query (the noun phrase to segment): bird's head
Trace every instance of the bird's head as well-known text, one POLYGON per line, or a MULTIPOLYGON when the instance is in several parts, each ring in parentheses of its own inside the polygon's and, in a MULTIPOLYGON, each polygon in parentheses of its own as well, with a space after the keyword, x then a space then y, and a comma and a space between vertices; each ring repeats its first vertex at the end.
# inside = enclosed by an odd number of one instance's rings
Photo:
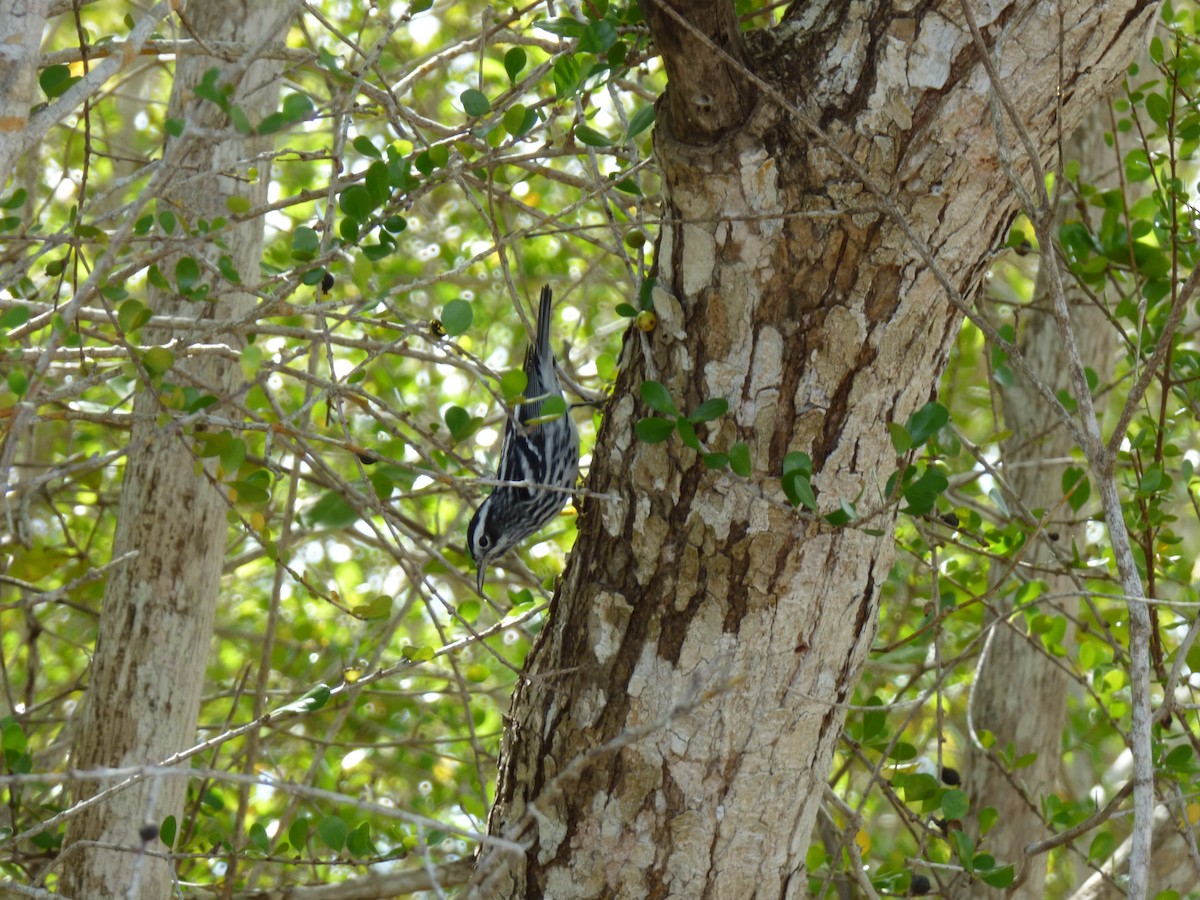
POLYGON ((482 595, 487 564, 505 553, 518 542, 520 536, 505 531, 503 509, 497 509, 494 502, 497 495, 493 494, 484 500, 469 522, 467 530, 467 549, 477 565, 477 590, 482 595))

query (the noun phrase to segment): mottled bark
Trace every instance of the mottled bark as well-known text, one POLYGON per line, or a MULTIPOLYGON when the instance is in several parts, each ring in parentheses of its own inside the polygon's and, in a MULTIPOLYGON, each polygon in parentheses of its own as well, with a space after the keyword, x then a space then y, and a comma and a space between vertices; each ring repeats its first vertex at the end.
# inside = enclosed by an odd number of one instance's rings
POLYGON ((36 102, 38 90, 38 67, 41 39, 46 23, 47 0, 0 0, 0 192, 4 191, 23 144, 23 133, 28 121, 30 107, 36 102))
MULTIPOLYGON (((848 700, 874 635, 878 590, 892 563, 891 510, 881 493, 897 462, 886 429, 930 399, 960 322, 937 280, 897 223, 878 211, 877 198, 830 148, 774 100, 760 94, 754 116, 730 136, 702 147, 677 140, 670 117, 660 118, 655 139, 667 200, 658 255, 657 331, 628 337, 622 369, 593 456, 589 487, 618 499, 590 503, 581 516, 579 539, 514 703, 490 830, 530 842, 522 859, 485 853, 476 871, 486 896, 767 897, 805 894, 804 857, 848 700), (637 399, 644 379, 661 381, 684 411, 711 397, 729 398, 730 414, 700 434, 713 450, 747 442, 753 471, 750 479, 708 469, 676 439, 650 446, 634 438, 633 423, 650 412, 637 399), (810 453, 822 512, 852 500, 867 522, 840 527, 792 511, 778 485, 783 456, 792 450, 810 453)), ((893 5, 824 0, 795 6, 781 27, 749 41, 751 68, 775 86, 908 212, 908 224, 958 291, 967 292, 1011 219, 1015 201, 998 159, 987 82, 956 0, 898 13, 893 5)), ((995 51, 1011 97, 1040 153, 1048 158, 1055 140, 1060 64, 1067 130, 1108 90, 1135 53, 1153 2, 993 2, 975 13, 995 51)))
MULTIPOLYGON (((114 557, 136 550, 137 558, 113 571, 106 586, 95 657, 74 764, 78 768, 153 764, 192 744, 226 545, 228 502, 211 461, 199 472, 189 437, 174 424, 159 422, 161 383, 138 392, 113 549, 114 557)), ((267 164, 254 155, 271 146, 271 140, 238 135, 216 104, 196 98, 192 89, 213 66, 238 83, 234 99, 254 123, 277 105, 277 63, 259 61, 235 68, 216 58, 192 56, 179 60, 168 115, 186 121, 179 165, 158 203, 195 226, 197 220, 228 216, 226 198, 235 194, 248 197, 253 208, 267 200, 267 164), (256 180, 246 176, 250 166, 260 169, 256 180)), ((61 892, 77 898, 120 897, 162 898, 170 895, 171 871, 166 862, 140 854, 139 828, 182 813, 186 779, 149 780, 71 818, 63 851, 61 892), (109 842, 125 849, 113 850, 86 845, 85 841, 109 842)), ((257 276, 263 238, 261 220, 248 220, 221 234, 225 247, 210 239, 187 245, 185 253, 207 259, 203 279, 213 287, 208 299, 200 302, 153 290, 149 302, 158 315, 235 319, 251 309, 256 298, 214 275, 219 256, 228 255, 246 284, 257 276)), ((189 24, 201 38, 257 42, 281 32, 288 7, 234 0, 194 0, 186 6, 189 24)), ((237 364, 209 357, 178 361, 162 381, 197 388, 227 403, 243 382, 237 364)), ((76 786, 74 800, 86 799, 97 791, 95 781, 76 786)), ((240 345, 237 334, 214 328, 214 339, 240 345)), ((146 342, 165 343, 170 333, 146 331, 146 342)), ((165 272, 174 272, 178 254, 159 264, 165 272)))

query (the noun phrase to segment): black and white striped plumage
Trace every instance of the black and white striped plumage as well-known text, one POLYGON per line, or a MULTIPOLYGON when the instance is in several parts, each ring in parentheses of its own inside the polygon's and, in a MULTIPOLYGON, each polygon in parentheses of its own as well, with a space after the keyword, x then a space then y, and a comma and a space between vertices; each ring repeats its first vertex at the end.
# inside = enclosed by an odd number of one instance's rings
POLYGON ((530 399, 520 404, 516 412, 519 427, 510 419, 506 425, 497 477, 498 482, 529 482, 529 487, 499 486, 486 498, 470 521, 467 531, 467 548, 478 566, 477 587, 482 594, 487 565, 552 520, 563 507, 578 477, 579 437, 569 413, 539 424, 525 424, 542 416, 543 401, 552 395, 562 397, 550 338, 551 290, 548 286, 541 290, 535 342, 527 351, 524 366, 527 382, 525 396, 530 399), (539 485, 567 490, 547 490, 539 485))

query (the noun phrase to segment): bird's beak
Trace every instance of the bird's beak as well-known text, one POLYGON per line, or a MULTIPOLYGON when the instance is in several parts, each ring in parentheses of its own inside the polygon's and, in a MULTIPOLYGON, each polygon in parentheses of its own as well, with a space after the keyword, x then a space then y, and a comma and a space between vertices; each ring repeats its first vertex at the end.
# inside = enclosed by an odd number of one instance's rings
POLYGON ((486 569, 484 560, 480 560, 477 570, 477 590, 480 595, 483 595, 484 582, 486 569))

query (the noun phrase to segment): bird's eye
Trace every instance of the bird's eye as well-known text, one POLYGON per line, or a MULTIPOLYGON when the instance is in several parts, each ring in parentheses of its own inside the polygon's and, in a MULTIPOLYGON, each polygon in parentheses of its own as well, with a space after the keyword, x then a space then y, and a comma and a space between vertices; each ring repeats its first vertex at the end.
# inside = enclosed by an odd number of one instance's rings
POLYGON ((480 548, 485 549, 489 546, 491 542, 487 535, 480 535, 478 542, 480 548))

